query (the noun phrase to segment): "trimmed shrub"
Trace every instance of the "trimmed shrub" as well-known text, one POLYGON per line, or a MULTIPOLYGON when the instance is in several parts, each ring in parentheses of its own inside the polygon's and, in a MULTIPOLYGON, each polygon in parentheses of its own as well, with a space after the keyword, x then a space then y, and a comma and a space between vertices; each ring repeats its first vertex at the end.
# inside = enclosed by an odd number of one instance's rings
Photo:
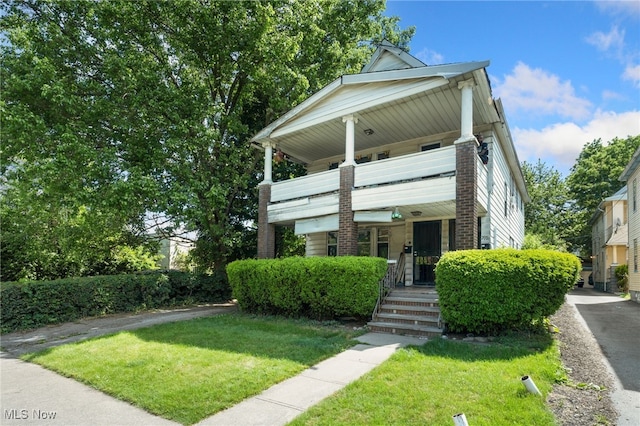
POLYGON ((477 250, 455 251, 447 253, 441 258, 436 267, 436 281, 441 312, 449 330, 453 332, 469 332, 481 334, 496 333, 507 330, 529 327, 532 323, 541 321, 558 310, 564 302, 566 293, 573 288, 578 279, 581 266, 579 259, 571 254, 539 249, 532 250, 496 249, 494 250, 477 250))
POLYGON ((0 328, 2 333, 76 320, 85 317, 124 312, 130 312, 167 306, 224 301, 229 300, 231 291, 224 276, 195 275, 178 271, 160 272, 155 271, 146 273, 122 275, 69 278, 50 281, 14 282, 3 283, 0 291, 1 307, 0 305, 1 324, 0 328))
POLYGON ((279 259, 241 260, 230 263, 227 268, 230 286, 241 310, 248 312, 262 314, 273 314, 294 317, 307 317, 317 319, 328 319, 346 316, 361 317, 371 316, 378 296, 378 283, 385 276, 387 265, 383 258, 343 256, 345 257, 294 257, 279 259))

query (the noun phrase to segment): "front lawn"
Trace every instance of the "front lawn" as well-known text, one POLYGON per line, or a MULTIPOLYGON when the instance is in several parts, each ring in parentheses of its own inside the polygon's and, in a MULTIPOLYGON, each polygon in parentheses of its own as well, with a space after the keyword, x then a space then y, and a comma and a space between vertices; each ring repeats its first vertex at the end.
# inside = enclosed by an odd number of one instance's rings
POLYGON ((470 426, 525 425, 555 425, 554 415, 545 407, 544 398, 529 393, 521 382, 521 376, 530 375, 544 396, 550 391, 553 383, 565 377, 559 359, 558 348, 544 337, 532 346, 530 341, 523 340, 511 341, 505 344, 482 345, 435 339, 419 347, 411 347, 399 350, 387 361, 360 379, 296 418, 290 425, 453 425, 452 416, 463 412, 470 426))
POLYGON ((273 385, 297 374, 309 367, 354 345, 353 336, 341 328, 326 326, 316 323, 234 314, 160 325, 148 328, 124 332, 23 356, 24 360, 37 363, 66 376, 73 378, 160 416, 185 424, 193 424, 246 398, 258 394, 273 385))

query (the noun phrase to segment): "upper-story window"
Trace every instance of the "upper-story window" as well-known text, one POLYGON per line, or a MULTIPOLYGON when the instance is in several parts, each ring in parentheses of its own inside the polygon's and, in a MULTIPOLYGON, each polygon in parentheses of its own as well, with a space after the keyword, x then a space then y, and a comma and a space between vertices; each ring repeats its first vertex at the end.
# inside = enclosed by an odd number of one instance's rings
POLYGON ((637 179, 635 179, 633 180, 632 189, 632 200, 633 212, 636 212, 637 210, 637 179))
POLYGON ((426 144, 421 146, 420 149, 421 152, 437 149, 441 147, 441 143, 439 142, 435 142, 437 143, 432 143, 426 144))

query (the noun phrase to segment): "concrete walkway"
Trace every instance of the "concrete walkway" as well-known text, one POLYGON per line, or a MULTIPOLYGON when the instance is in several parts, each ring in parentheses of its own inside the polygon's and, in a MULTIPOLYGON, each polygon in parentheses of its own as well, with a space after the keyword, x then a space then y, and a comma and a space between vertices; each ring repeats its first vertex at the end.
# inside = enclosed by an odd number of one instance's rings
POLYGON ((400 347, 408 345, 423 345, 427 340, 417 338, 375 333, 368 333, 358 338, 359 342, 367 343, 357 345, 304 371, 300 374, 270 388, 258 395, 202 421, 197 425, 210 425, 277 426, 284 425, 309 408, 360 377, 385 361, 400 347))

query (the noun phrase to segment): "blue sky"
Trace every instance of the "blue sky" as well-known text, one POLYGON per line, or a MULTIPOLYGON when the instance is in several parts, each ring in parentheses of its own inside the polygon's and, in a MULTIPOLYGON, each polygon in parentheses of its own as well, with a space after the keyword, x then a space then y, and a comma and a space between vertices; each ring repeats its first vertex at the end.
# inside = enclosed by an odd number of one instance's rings
POLYGON ((605 143, 615 137, 624 138, 640 134, 640 1, 431 1, 387 0, 387 14, 400 17, 399 27, 416 26, 416 32, 410 44, 410 53, 429 65, 480 60, 491 60, 488 70, 494 97, 502 100, 520 161, 535 163, 539 159, 567 176, 584 144, 599 138, 605 143))

